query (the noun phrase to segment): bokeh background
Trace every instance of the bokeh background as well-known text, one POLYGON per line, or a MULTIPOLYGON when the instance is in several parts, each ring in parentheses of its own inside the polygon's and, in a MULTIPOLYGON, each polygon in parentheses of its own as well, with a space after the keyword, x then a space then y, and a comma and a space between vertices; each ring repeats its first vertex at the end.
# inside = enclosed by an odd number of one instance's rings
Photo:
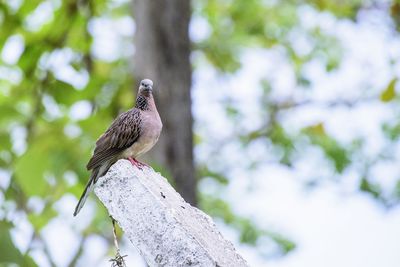
MULTIPOLYGON (((400 2, 396 0, 311 0, 307 1, 247 0, 134 0, 1 0, 0 8, 0 266, 109 266, 115 251, 112 241, 111 223, 103 206, 92 195, 76 219, 71 215, 89 175, 85 168, 96 140, 116 116, 134 105, 138 80, 150 77, 155 83, 155 96, 164 125, 161 141, 144 160, 167 177, 184 198, 212 216, 225 236, 232 241, 251 266, 292 267, 345 266, 400 267, 400 116, 399 80, 400 74, 400 2)), ((145 266, 135 248, 124 238, 122 254, 128 254, 128 266, 145 266)))

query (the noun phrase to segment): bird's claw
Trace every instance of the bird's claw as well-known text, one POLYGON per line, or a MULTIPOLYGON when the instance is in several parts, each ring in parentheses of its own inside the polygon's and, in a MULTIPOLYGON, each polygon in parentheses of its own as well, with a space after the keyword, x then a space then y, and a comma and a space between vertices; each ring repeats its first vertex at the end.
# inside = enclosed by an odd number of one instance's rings
POLYGON ((150 167, 147 164, 140 162, 134 158, 129 157, 128 160, 130 161, 132 165, 137 167, 138 169, 143 170, 143 167, 150 167))

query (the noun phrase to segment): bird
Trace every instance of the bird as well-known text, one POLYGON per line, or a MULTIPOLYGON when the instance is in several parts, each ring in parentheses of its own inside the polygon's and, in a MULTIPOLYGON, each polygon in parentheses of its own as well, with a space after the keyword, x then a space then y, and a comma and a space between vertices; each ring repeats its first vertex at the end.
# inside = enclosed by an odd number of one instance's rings
POLYGON ((137 95, 135 107, 121 114, 115 119, 107 130, 98 139, 92 156, 87 165, 87 170, 91 170, 91 176, 80 198, 73 214, 76 216, 80 211, 93 188, 99 178, 104 175, 113 164, 120 159, 128 159, 132 164, 140 169, 147 165, 137 160, 137 157, 147 152, 155 145, 159 138, 163 125, 154 100, 153 93, 153 82, 149 79, 143 79, 140 83, 137 95))

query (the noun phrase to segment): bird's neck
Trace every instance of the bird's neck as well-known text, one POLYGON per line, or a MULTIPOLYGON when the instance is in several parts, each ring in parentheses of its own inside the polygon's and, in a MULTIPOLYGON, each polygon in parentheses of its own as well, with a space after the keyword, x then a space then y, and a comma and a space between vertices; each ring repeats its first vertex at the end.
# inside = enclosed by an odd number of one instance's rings
POLYGON ((135 107, 141 110, 146 111, 156 110, 156 108, 153 96, 151 93, 148 95, 139 94, 137 97, 135 107))

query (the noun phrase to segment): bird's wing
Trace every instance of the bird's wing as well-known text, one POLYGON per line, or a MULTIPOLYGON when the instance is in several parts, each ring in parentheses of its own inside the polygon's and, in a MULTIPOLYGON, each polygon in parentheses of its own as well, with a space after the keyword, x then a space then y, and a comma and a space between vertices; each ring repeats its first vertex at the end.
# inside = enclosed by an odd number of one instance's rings
POLYGON ((142 122, 139 110, 135 108, 119 115, 105 133, 97 140, 95 149, 92 157, 86 166, 88 170, 95 168, 100 166, 120 153, 127 148, 128 148, 135 142, 136 142, 140 135, 141 123, 142 122))

